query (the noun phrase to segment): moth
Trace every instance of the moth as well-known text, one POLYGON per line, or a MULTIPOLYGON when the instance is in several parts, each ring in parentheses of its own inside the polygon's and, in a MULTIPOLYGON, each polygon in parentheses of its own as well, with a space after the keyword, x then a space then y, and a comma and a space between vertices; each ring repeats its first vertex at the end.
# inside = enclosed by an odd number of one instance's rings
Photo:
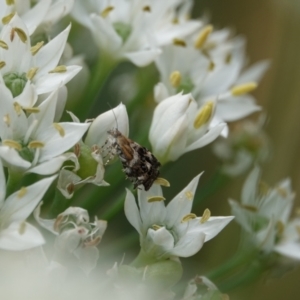
POLYGON ((124 136, 117 128, 108 131, 108 139, 111 146, 115 151, 115 154, 117 154, 123 166, 123 170, 127 177, 133 184, 136 189, 139 185, 143 185, 147 192, 158 177, 160 173, 159 171, 160 163, 152 153, 146 148, 142 146, 130 139, 124 136))

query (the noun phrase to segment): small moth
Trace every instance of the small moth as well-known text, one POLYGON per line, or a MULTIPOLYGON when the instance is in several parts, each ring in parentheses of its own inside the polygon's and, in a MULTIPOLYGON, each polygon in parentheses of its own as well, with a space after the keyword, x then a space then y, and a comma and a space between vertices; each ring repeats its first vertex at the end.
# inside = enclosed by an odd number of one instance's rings
POLYGON ((160 173, 159 171, 160 163, 152 153, 146 148, 142 146, 130 139, 124 136, 117 128, 108 131, 108 140, 112 148, 115 150, 115 154, 117 154, 123 166, 123 170, 127 177, 133 184, 136 189, 139 185, 143 185, 147 192, 158 177, 160 173))

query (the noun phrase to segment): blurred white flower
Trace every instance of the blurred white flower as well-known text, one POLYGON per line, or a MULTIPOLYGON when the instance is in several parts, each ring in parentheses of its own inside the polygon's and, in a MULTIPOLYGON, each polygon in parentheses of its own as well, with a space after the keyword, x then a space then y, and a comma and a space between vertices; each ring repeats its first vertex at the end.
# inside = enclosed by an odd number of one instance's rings
POLYGON ((18 191, 10 195, 6 199, 6 182, 1 160, 0 161, 0 249, 19 251, 28 249, 42 245, 45 241, 40 232, 32 225, 26 222, 26 220, 33 211, 42 198, 52 182, 57 177, 54 176, 41 180, 27 187, 23 187, 18 191))
POLYGON ((96 0, 88 1, 76 1, 72 14, 76 20, 91 30, 95 41, 98 46, 102 51, 115 60, 121 60, 126 59, 138 66, 144 66, 152 62, 161 52, 160 45, 169 43, 176 38, 181 38, 197 29, 201 24, 197 21, 192 21, 187 19, 182 16, 188 9, 187 5, 177 12, 176 9, 182 1, 174 0, 161 1, 157 0, 153 1, 135 0, 131 1, 119 0, 106 1, 96 0))
POLYGON ((179 93, 160 102, 155 109, 149 135, 149 139, 151 143, 153 152, 158 159, 163 164, 170 160, 173 161, 179 158, 182 154, 205 146, 217 138, 224 128, 225 124, 221 123, 214 125, 211 124, 215 110, 216 101, 211 101, 206 103, 199 108, 196 102, 193 98, 191 94, 185 94, 179 93))
POLYGON ((57 123, 53 122, 55 115, 57 99, 57 92, 51 93, 48 98, 37 107, 33 109, 31 114, 27 117, 19 104, 13 101, 12 95, 7 90, 4 86, 0 84, 0 94, 2 95, 0 103, 0 119, 3 120, 0 124, 0 135, 1 139, 0 154, 6 165, 20 172, 31 172, 45 175, 57 172, 65 160, 77 160, 75 153, 65 153, 78 142, 89 127, 88 123, 80 124, 72 122, 57 123))
POLYGON ((179 257, 188 257, 194 255, 202 248, 203 244, 217 235, 233 218, 232 216, 226 217, 210 217, 210 211, 206 209, 202 217, 198 217, 191 212, 194 196, 200 175, 198 175, 180 193, 169 202, 167 206, 163 203, 164 198, 160 186, 155 184, 146 192, 142 189, 138 189, 138 206, 133 195, 128 189, 124 207, 126 217, 131 224, 138 232, 140 236, 140 243, 142 251, 147 255, 156 259, 164 259, 176 256, 179 257))
POLYGON ((59 61, 64 50, 70 29, 70 25, 52 40, 43 47, 43 41, 32 46, 30 40, 29 33, 25 25, 17 14, 2 29, 0 35, 0 83, 5 85, 16 99, 14 101, 18 102, 24 108, 32 107, 35 103, 37 99, 37 95, 48 93, 53 91, 65 85, 69 81, 80 71, 81 67, 77 66, 70 66, 58 65, 59 61))
POLYGON ((245 232, 250 237, 250 241, 255 248, 260 249, 267 253, 274 251, 274 247, 282 235, 289 219, 293 205, 294 197, 291 187, 291 183, 289 179, 286 179, 278 183, 275 188, 268 188, 263 182, 259 187, 260 171, 259 167, 255 167, 249 175, 243 187, 241 198, 241 203, 230 199, 229 203, 236 220, 241 226, 245 232))
POLYGON ((55 243, 55 252, 53 258, 54 261, 56 261, 65 266, 74 266, 74 263, 78 265, 87 275, 91 270, 95 268, 99 256, 99 252, 97 246, 100 242, 107 226, 107 221, 99 220, 95 217, 95 222, 90 222, 88 213, 86 210, 79 207, 70 207, 62 213, 58 215, 56 219, 49 220, 40 218, 40 204, 37 208, 34 213, 35 218, 40 225, 57 236, 55 243))

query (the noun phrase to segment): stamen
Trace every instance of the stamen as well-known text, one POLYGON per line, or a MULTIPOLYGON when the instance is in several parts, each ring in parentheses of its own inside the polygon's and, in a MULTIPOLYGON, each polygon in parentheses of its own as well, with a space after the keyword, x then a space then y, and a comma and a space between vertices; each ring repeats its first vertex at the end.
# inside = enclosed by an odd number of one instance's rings
POLYGON ((27 39, 28 39, 26 33, 20 28, 16 27, 14 28, 13 28, 15 32, 16 32, 18 36, 23 43, 26 43, 27 39))
POLYGON ((6 63, 4 61, 0 61, 0 68, 1 70, 4 66, 5 68, 6 63))
POLYGON ((65 131, 63 127, 58 123, 53 123, 54 128, 56 129, 61 137, 64 137, 65 135, 65 131))
POLYGON ((225 58, 225 62, 226 64, 230 64, 230 63, 232 59, 232 54, 230 53, 228 53, 225 58))
POLYGON ((81 152, 80 149, 81 148, 79 143, 77 143, 78 144, 75 144, 74 149, 74 153, 78 159, 78 157, 79 157, 81 152))
POLYGON ((28 80, 32 80, 33 78, 36 74, 38 70, 38 68, 36 67, 31 68, 27 73, 26 76, 28 80))
POLYGON ((208 71, 213 71, 215 67, 215 63, 211 60, 210 60, 208 68, 208 71))
POLYGON ((106 18, 113 9, 114 11, 114 6, 109 6, 107 7, 102 11, 100 15, 104 18, 106 18))
POLYGON ((170 75, 169 80, 171 84, 174 88, 176 88, 180 85, 181 81, 181 73, 178 71, 173 71, 170 75))
POLYGON ((173 44, 176 46, 186 47, 186 42, 185 41, 180 39, 174 38, 173 40, 173 44))
POLYGON ((60 226, 64 217, 61 213, 60 215, 58 215, 54 223, 53 228, 55 231, 59 232, 60 226))
POLYGON ((0 47, 6 50, 8 49, 8 46, 6 42, 2 40, 0 40, 0 47))
POLYGON ((151 7, 148 5, 143 7, 143 11, 147 12, 151 12, 151 7))
POLYGON ((202 217, 201 216, 200 223, 202 224, 208 221, 211 215, 211 213, 209 209, 205 209, 205 210, 202 217))
POLYGON ((23 111, 24 110, 28 113, 39 113, 40 111, 41 110, 37 107, 23 107, 23 111))
POLYGON ((189 214, 188 214, 182 218, 181 223, 184 223, 194 219, 198 217, 194 214, 192 213, 191 213, 189 214))
POLYGON ((160 229, 161 227, 161 226, 154 224, 150 227, 153 227, 151 228, 155 230, 155 231, 160 229))
POLYGON ((257 87, 257 83, 255 82, 251 82, 243 84, 242 84, 235 86, 231 89, 231 94, 234 96, 239 96, 250 92, 256 89, 257 87))
POLYGON ((22 188, 18 191, 17 196, 18 198, 22 198, 23 197, 27 194, 27 190, 26 187, 20 187, 22 188))
POLYGON ((185 194, 186 198, 189 200, 193 200, 194 194, 190 191, 186 191, 185 194))
POLYGON ((13 0, 6 0, 6 3, 8 6, 16 4, 15 3, 15 1, 13 0))
POLYGON ((36 45, 32 46, 30 50, 33 56, 39 51, 44 44, 44 41, 40 41, 42 42, 38 42, 36 45))
POLYGON ((54 69, 48 72, 49 73, 63 73, 67 72, 67 69, 65 65, 61 65, 54 68, 54 69))
POLYGON ((19 143, 13 140, 3 140, 2 144, 9 147, 17 150, 20 151, 22 150, 22 145, 19 143))
POLYGON ((208 101, 200 110, 196 117, 194 121, 194 128, 197 129, 206 124, 210 120, 214 110, 214 102, 212 101, 208 101))
POLYGON ((213 30, 213 26, 211 25, 206 25, 199 34, 194 44, 194 47, 197 49, 201 49, 205 43, 208 37, 211 33, 213 30))
POLYGON ((18 231, 20 235, 23 235, 25 233, 26 227, 26 222, 22 222, 19 227, 19 230, 18 231))
POLYGON ((8 15, 3 17, 2 20, 3 25, 4 25, 8 24, 13 17, 14 17, 15 13, 12 13, 8 15))
POLYGON ((240 204, 241 207, 251 212, 255 212, 254 213, 258 212, 258 208, 254 206, 250 205, 248 205, 240 204))
POLYGON ((153 182, 156 184, 167 187, 170 187, 170 183, 165 179, 160 177, 158 178, 153 182))
POLYGON ((5 124, 9 127, 11 123, 10 115, 9 114, 5 114, 7 115, 4 115, 3 120, 5 124))
POLYGON ((28 144, 28 148, 32 149, 43 148, 45 145, 43 142, 35 140, 36 141, 32 141, 28 144))
POLYGON ((22 107, 18 104, 20 103, 15 102, 13 103, 14 109, 19 117, 20 113, 21 115, 22 109, 22 107))
POLYGON ((69 183, 66 188, 66 189, 70 196, 71 195, 73 194, 75 189, 75 185, 73 183, 69 183))
POLYGON ((150 196, 152 197, 148 197, 147 200, 149 203, 153 202, 157 202, 166 200, 164 197, 160 196, 150 196))
POLYGON ((96 238, 89 241, 85 241, 84 244, 85 247, 89 247, 96 246, 100 243, 101 239, 101 237, 99 236, 97 237, 96 238))

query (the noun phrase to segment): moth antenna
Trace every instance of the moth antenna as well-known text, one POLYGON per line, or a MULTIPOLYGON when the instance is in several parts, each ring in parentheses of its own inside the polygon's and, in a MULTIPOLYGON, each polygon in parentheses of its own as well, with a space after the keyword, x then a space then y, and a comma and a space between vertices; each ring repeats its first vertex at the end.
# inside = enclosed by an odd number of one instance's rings
POLYGON ((114 116, 115 120, 117 126, 116 127, 118 131, 118 122, 115 114, 113 109, 109 103, 107 101, 107 104, 111 110, 114 116))

